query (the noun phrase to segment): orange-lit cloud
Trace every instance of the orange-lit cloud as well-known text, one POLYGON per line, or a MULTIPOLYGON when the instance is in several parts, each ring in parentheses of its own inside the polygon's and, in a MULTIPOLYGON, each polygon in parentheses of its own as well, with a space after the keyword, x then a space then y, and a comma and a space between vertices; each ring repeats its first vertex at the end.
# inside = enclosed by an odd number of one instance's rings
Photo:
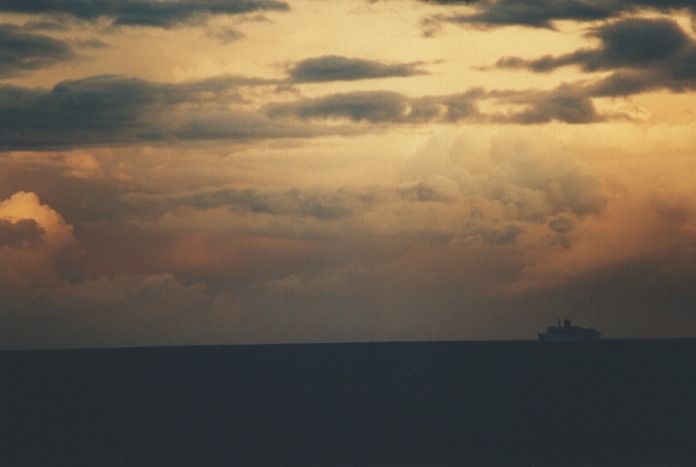
POLYGON ((0 35, 19 41, 13 50, 0 45, 9 62, 0 77, 0 300, 0 341, 9 347, 361 340, 528 338, 559 314, 600 327, 608 337, 696 335, 694 269, 696 149, 693 8, 686 1, 568 2, 500 1, 318 2, 313 0, 230 2, 177 2, 138 10, 118 0, 83 11, 70 2, 0 6, 7 18, 0 35))
POLYGON ((7 231, 13 227, 16 235, 26 235, 25 239, 10 236, 0 247, 0 286, 24 288, 54 284, 72 277, 76 272, 77 261, 82 253, 73 233, 73 227, 66 223, 60 214, 46 205, 42 204, 36 195, 30 192, 18 192, 8 199, 0 202, 0 219, 7 231))

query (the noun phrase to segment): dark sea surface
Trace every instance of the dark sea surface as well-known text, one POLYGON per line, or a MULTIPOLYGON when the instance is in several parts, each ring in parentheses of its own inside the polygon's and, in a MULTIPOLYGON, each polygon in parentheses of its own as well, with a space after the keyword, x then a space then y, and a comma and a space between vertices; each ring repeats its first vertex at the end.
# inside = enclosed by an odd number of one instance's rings
POLYGON ((696 465, 696 339, 679 340, 606 340, 594 343, 482 342, 400 343, 184 347, 0 352, 0 465, 527 465, 630 465, 661 466, 696 465))

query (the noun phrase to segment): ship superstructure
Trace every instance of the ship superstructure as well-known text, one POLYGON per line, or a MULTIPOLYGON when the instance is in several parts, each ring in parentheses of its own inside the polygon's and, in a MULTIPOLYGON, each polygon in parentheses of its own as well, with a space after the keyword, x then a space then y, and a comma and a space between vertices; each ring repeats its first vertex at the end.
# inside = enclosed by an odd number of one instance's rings
POLYGON ((570 320, 565 319, 562 327, 559 318, 557 326, 548 327, 546 332, 538 334, 539 340, 543 342, 575 342, 596 341, 601 339, 601 333, 592 328, 576 326, 572 324, 570 320))

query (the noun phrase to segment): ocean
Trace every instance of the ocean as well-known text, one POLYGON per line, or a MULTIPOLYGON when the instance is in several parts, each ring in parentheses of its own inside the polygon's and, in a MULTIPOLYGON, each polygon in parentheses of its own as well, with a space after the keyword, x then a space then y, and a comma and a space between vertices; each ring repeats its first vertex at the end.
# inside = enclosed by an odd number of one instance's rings
POLYGON ((696 339, 606 340, 596 342, 559 344, 521 341, 319 344, 177 347, 0 352, 0 465, 24 465, 464 465, 577 466, 622 465, 667 466, 696 465, 696 339))

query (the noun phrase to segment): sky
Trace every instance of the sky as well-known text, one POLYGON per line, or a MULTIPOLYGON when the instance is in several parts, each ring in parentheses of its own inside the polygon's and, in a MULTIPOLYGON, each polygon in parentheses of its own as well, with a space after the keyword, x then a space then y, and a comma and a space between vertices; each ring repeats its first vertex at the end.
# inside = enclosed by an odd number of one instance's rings
POLYGON ((339 0, 58 0, 52 1, 0 0, 0 349, 266 343, 533 339, 559 318, 599 329, 606 338, 696 337, 696 9, 689 0, 339 0))

